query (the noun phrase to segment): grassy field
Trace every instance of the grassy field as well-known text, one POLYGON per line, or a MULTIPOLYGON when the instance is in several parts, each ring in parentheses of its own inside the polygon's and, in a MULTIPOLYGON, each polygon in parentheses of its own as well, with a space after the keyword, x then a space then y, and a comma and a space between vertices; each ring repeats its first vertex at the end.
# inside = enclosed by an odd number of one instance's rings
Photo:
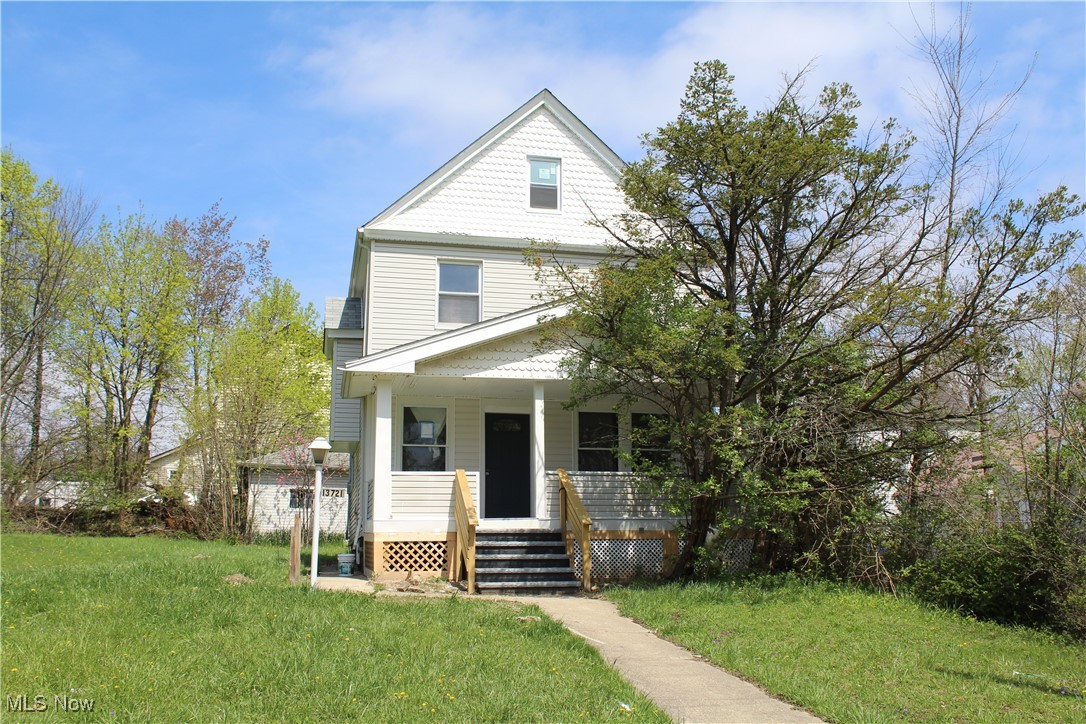
POLYGON ((1020 722, 1086 722, 1086 647, 1043 633, 978 622, 908 601, 847 588, 785 579, 774 583, 700 584, 615 589, 608 594, 622 610, 672 640, 830 720, 845 722, 893 721, 1020 722))
POLYGON ((288 586, 286 552, 282 548, 146 538, 132 539, 6 534, 0 540, 2 600, 1 720, 14 721, 6 697, 43 695, 47 704, 46 719, 72 717, 55 709, 55 696, 94 700, 93 718, 127 721, 228 720, 531 721, 643 719, 663 721, 667 718, 608 667, 592 648, 552 621, 518 621, 519 617, 539 610, 458 597, 408 601, 288 586), (223 578, 239 572, 253 581, 233 586, 223 578))

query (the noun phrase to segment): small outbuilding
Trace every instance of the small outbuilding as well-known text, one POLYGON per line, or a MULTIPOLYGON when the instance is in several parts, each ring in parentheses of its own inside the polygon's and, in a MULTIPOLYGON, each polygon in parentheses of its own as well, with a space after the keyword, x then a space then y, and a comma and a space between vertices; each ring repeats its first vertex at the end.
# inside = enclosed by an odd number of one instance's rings
MULTIPOLYGON (((241 462, 242 478, 247 483, 250 531, 256 535, 289 530, 293 524, 295 513, 302 513, 304 526, 308 527, 314 486, 314 468, 307 449, 303 446, 289 448, 241 462)), ((329 453, 325 463, 322 484, 321 517, 320 527, 323 533, 347 535, 347 489, 350 461, 347 453, 329 453)))

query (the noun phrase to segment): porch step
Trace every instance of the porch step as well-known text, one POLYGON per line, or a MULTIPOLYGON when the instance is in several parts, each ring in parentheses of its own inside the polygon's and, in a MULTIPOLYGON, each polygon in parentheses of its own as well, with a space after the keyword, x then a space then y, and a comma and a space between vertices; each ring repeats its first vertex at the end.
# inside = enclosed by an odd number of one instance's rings
MULTIPOLYGON (((502 552, 504 553, 484 553, 477 551, 476 568, 500 568, 525 559, 525 554, 502 552)), ((530 559, 532 563, 538 566, 561 567, 569 565, 569 557, 563 552, 561 553, 532 553, 530 559)))
POLYGON ((564 544, 560 543, 537 541, 511 541, 489 542, 476 540, 477 557, 482 554, 489 555, 499 555, 503 554, 520 558, 542 556, 559 555, 566 557, 564 544))
POLYGON ((577 592, 579 584, 559 531, 524 531, 506 530, 479 532, 476 538, 476 583, 480 592, 513 594, 568 593, 577 592))
POLYGON ((477 582, 481 579, 489 584, 526 584, 547 586, 552 585, 564 586, 568 585, 577 586, 573 568, 553 568, 497 568, 476 569, 477 582))
POLYGON ((561 542, 561 536, 560 531, 532 529, 528 530, 478 530, 476 534, 477 541, 536 541, 561 542))
POLYGON ((551 594, 576 593, 581 585, 575 580, 570 581, 541 581, 519 582, 476 582, 480 593, 500 595, 551 594))

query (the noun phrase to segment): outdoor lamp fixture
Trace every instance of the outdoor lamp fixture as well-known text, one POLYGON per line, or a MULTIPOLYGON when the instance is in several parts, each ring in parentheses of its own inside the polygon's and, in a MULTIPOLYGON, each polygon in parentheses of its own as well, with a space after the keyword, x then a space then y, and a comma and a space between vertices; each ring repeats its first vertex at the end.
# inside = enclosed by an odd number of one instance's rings
POLYGON ((311 570, 310 581, 311 587, 315 588, 317 582, 318 552, 320 525, 320 503, 322 492, 322 469, 327 455, 331 448, 326 438, 318 436, 309 446, 315 467, 315 484, 311 525, 312 531, 311 570))

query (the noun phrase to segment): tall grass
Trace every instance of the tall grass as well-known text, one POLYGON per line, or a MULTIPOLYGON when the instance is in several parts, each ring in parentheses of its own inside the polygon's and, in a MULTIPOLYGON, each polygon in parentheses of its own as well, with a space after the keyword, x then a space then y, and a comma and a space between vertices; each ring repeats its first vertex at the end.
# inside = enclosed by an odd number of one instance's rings
POLYGON ((833 721, 1086 721, 1086 647, 1051 634, 976 621, 914 602, 846 587, 786 578, 734 583, 674 584, 613 590, 609 595, 624 612, 726 669, 739 674, 833 721))
POLYGON ((421 600, 379 599, 364 595, 318 591, 286 584, 287 552, 281 548, 159 539, 64 538, 42 535, 5 535, 2 540, 2 696, 45 695, 50 707, 47 716, 68 716, 52 709, 54 695, 94 699, 96 717, 133 721, 190 720, 348 720, 546 721, 635 717, 661 721, 666 718, 602 661, 593 649, 550 620, 518 620, 539 610, 459 597, 421 600), (234 586, 225 577, 241 573, 253 582, 234 586))

